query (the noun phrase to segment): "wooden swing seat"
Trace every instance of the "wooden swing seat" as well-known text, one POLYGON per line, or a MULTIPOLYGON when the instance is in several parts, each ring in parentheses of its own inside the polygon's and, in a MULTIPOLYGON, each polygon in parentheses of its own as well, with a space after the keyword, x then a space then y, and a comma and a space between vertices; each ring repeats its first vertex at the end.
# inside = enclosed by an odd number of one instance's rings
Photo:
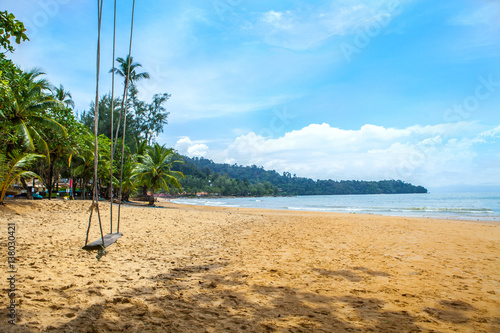
POLYGON ((81 249, 83 249, 88 251, 99 250, 103 248, 103 247, 105 248, 111 245, 115 242, 121 237, 124 235, 120 232, 116 232, 118 233, 111 233, 104 236, 104 246, 103 245, 103 239, 101 238, 97 239, 97 240, 86 245, 81 249))

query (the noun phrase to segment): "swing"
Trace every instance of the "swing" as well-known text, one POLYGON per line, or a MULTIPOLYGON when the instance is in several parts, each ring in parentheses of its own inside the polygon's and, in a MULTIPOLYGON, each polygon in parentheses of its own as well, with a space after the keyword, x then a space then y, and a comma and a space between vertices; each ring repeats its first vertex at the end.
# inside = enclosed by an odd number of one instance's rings
MULTIPOLYGON (((90 214, 85 243, 82 249, 88 251, 98 250, 97 258, 98 260, 106 253, 105 249, 117 241, 123 234, 119 232, 121 200, 119 201, 117 231, 113 234, 113 186, 113 176, 112 172, 113 168, 113 159, 114 155, 113 140, 111 139, 111 145, 110 150, 111 154, 110 183, 111 190, 110 209, 110 233, 106 235, 103 234, 98 202, 97 177, 98 155, 98 134, 99 104, 99 80, 100 58, 100 37, 102 13, 103 0, 98 1, 98 36, 97 59, 96 97, 95 108, 95 122, 94 126, 95 134, 94 169, 94 182, 93 201, 90 210, 90 214), (88 244, 88 238, 94 209, 97 211, 101 238, 88 244)), ((116 0, 114 2, 114 22, 113 45, 113 69, 115 66, 115 46, 116 24, 116 0)), ((134 0, 132 8, 131 35, 130 36, 129 55, 131 54, 134 15, 135 7, 135 0, 134 0)), ((123 155, 124 144, 122 147, 120 184, 120 200, 122 197, 123 160, 123 155)), ((114 70, 112 76, 112 87, 111 110, 114 110, 114 70)), ((123 142, 125 142, 125 133, 126 109, 125 111, 123 134, 123 142)), ((130 55, 128 65, 129 69, 127 73, 127 82, 129 81, 130 63, 130 55)), ((113 112, 111 112, 111 124, 113 124, 113 112)), ((113 126, 111 126, 111 137, 113 139, 113 126)))
POLYGON ((119 238, 123 236, 124 235, 120 232, 116 232, 118 233, 111 233, 104 236, 102 238, 92 242, 85 245, 82 249, 89 251, 98 250, 100 250, 109 246, 116 242, 119 238))

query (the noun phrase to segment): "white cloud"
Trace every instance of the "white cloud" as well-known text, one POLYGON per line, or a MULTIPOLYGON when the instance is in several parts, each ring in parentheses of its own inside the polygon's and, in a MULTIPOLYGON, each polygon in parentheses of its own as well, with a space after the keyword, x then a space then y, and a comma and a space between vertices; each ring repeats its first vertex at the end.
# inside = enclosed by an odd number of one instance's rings
POLYGON ((320 45, 331 36, 343 36, 356 33, 359 28, 364 27, 381 20, 385 21, 399 14, 404 1, 364 1, 360 0, 355 2, 337 1, 333 2, 328 6, 305 6, 285 11, 276 11, 272 10, 262 13, 258 21, 250 25, 255 33, 262 35, 264 40, 269 44, 294 50, 303 50, 320 45))
POLYGON ((484 0, 482 1, 473 1, 472 8, 463 10, 455 16, 449 19, 448 23, 457 26, 461 26, 467 29, 468 33, 462 33, 457 41, 455 46, 458 50, 471 49, 474 51, 468 57, 488 56, 493 57, 498 57, 498 36, 500 32, 500 2, 497 0, 484 0), (479 47, 482 51, 477 51, 479 47), (464 35, 468 38, 463 38, 464 35))
POLYGON ((483 4, 477 3, 474 4, 475 8, 474 10, 463 11, 455 17, 450 20, 450 24, 469 26, 477 26, 488 27, 496 29, 500 29, 500 4, 497 0, 489 1, 483 1, 483 4))
MULTIPOLYGON (((413 126, 401 129, 366 124, 358 130, 346 130, 333 127, 328 124, 312 124, 299 130, 292 131, 279 138, 266 138, 252 132, 238 137, 222 151, 208 153, 208 147, 206 156, 220 162, 263 166, 267 169, 274 169, 279 172, 287 171, 302 176, 321 179, 351 179, 366 180, 399 179, 427 186, 440 186, 460 184, 484 185, 489 184, 500 185, 500 175, 499 154, 484 156, 481 152, 481 146, 492 147, 499 132, 500 126, 486 130, 477 124, 469 122, 462 122, 425 126, 413 126)), ((178 141, 187 142, 189 147, 195 147, 187 138, 178 141)))
POLYGON ((205 144, 201 143, 194 143, 189 137, 185 137, 178 140, 174 148, 181 154, 186 155, 190 157, 203 157, 207 156, 209 151, 209 147, 205 144))

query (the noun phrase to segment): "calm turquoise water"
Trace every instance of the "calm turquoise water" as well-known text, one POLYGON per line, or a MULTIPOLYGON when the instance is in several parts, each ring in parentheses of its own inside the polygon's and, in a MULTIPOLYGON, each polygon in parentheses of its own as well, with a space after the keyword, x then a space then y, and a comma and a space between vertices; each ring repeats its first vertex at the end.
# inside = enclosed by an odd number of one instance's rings
POLYGON ((486 221, 500 221, 500 193, 494 192, 490 193, 449 193, 405 194, 369 195, 345 195, 278 197, 240 198, 192 199, 175 199, 171 201, 177 203, 210 206, 237 207, 313 211, 368 214, 388 215, 418 217, 432 217, 437 218, 486 221))

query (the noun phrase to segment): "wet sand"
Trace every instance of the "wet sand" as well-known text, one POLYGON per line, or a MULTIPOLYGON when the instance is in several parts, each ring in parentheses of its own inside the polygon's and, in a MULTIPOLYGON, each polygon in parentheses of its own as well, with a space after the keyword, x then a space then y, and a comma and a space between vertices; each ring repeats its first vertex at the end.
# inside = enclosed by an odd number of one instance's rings
MULTIPOLYGON (((189 206, 161 203, 164 209, 122 205, 120 229, 124 236, 108 248, 107 255, 97 262, 95 255, 82 250, 89 216, 90 201, 18 201, 0 207, 0 237, 3 259, 0 266, 2 280, 0 332, 7 332, 226 332, 500 332, 500 226, 496 224, 381 216, 189 206), (7 223, 16 223, 16 283, 17 325, 8 324, 7 223)), ((100 203, 100 209, 105 232, 109 232, 109 203, 100 203)), ((90 240, 99 238, 97 220, 93 219, 90 240)))

